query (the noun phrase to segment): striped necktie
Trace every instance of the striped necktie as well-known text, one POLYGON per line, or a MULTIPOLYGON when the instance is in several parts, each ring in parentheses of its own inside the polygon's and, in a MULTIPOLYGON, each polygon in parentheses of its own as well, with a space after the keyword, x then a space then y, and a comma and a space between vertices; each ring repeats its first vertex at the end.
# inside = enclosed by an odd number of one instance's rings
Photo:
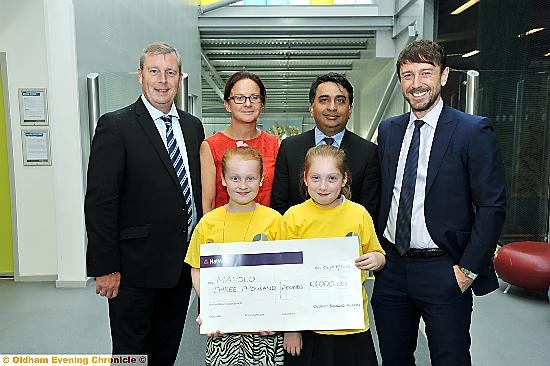
POLYGON ((167 149, 169 154, 170 159, 174 168, 180 184, 185 200, 187 212, 187 219, 188 233, 190 233, 192 226, 192 206, 191 193, 188 175, 183 162, 182 156, 173 132, 171 116, 162 116, 161 118, 164 122, 166 126, 167 149))
POLYGON ((401 255, 404 255, 410 247, 411 235, 411 220, 417 173, 420 139, 420 129, 425 122, 420 120, 416 120, 412 139, 408 151, 403 176, 398 209, 395 237, 395 242, 396 248, 401 255))

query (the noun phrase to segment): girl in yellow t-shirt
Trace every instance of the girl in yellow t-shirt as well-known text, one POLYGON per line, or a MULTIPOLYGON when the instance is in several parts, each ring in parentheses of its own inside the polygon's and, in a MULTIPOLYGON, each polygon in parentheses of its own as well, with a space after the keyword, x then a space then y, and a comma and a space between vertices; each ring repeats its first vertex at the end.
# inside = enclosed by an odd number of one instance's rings
MULTIPOLYGON (((200 298, 200 245, 207 243, 224 243, 269 240, 278 240, 281 221, 281 215, 276 211, 268 207, 256 203, 255 199, 263 182, 263 162, 262 157, 258 151, 250 147, 236 147, 228 150, 224 153, 221 161, 222 171, 222 184, 227 190, 229 197, 229 202, 205 214, 196 227, 192 235, 185 261, 193 267, 191 271, 193 284, 196 293, 200 298)), ((217 332, 209 335, 206 348, 205 365, 283 365, 283 338, 280 333, 264 332, 253 334, 238 334, 217 332)), ((200 315, 196 322, 200 324, 200 315)))
MULTIPOLYGON (((358 236, 360 245, 359 251, 360 255, 355 261, 355 266, 362 271, 362 281, 366 280, 366 270, 380 270, 385 264, 385 254, 376 236, 372 219, 364 207, 349 200, 350 196, 351 176, 344 164, 345 152, 328 145, 319 145, 308 150, 305 159, 302 184, 311 198, 303 203, 292 207, 283 215, 283 229, 286 239, 301 239, 358 236)), ((284 334, 285 365, 330 366, 348 365, 355 366, 368 366, 377 365, 377 357, 369 327, 367 308, 368 297, 363 286, 363 296, 365 327, 361 329, 352 329, 344 330, 288 332, 284 334)))

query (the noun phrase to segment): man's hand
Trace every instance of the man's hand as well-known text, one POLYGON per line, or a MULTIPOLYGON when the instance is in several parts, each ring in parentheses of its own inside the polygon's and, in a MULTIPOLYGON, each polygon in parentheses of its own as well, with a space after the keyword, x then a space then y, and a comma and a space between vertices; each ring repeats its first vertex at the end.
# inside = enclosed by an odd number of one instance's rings
POLYGON ((466 276, 460 269, 458 265, 454 265, 453 268, 458 286, 463 293, 468 289, 471 284, 472 284, 473 280, 466 276))
POLYGON ((109 299, 115 298, 118 294, 120 284, 121 274, 118 272, 116 272, 111 274, 98 277, 96 277, 96 293, 109 299))
POLYGON ((294 356, 299 356, 303 345, 301 333, 299 332, 288 332, 284 333, 284 350, 294 356))
POLYGON ((370 252, 365 254, 364 254, 359 257, 355 260, 355 265, 358 269, 375 271, 379 270, 384 266, 386 261, 385 257, 382 253, 378 252, 370 252))

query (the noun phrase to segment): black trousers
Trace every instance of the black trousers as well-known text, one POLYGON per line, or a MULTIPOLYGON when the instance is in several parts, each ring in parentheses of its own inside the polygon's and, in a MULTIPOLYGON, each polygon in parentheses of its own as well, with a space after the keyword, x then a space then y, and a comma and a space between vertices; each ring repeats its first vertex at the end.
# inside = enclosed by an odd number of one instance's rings
POLYGON ((470 330, 472 307, 472 293, 470 289, 462 294, 454 275, 452 258, 447 255, 434 258, 409 258, 400 256, 392 244, 382 238, 381 242, 386 252, 386 265, 381 271, 377 272, 371 302, 373 310, 382 360, 384 366, 415 366, 414 352, 416 348, 420 317, 424 319, 432 366, 471 366, 470 348, 471 342, 469 330, 470 330))
POLYGON ((174 364, 178 353, 185 322, 191 288, 190 267, 183 263, 184 267, 178 284, 172 288, 143 288, 120 285, 118 297, 109 300, 109 312, 112 342, 114 355, 148 355, 148 366, 158 365, 165 366, 174 364))

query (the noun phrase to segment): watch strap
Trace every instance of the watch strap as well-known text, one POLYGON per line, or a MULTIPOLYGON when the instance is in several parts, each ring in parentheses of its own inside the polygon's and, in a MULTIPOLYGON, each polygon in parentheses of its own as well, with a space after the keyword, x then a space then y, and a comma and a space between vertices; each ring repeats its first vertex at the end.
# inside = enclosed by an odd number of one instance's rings
POLYGON ((472 280, 475 280, 477 276, 477 274, 461 266, 460 265, 460 269, 464 274, 464 275, 472 280))

